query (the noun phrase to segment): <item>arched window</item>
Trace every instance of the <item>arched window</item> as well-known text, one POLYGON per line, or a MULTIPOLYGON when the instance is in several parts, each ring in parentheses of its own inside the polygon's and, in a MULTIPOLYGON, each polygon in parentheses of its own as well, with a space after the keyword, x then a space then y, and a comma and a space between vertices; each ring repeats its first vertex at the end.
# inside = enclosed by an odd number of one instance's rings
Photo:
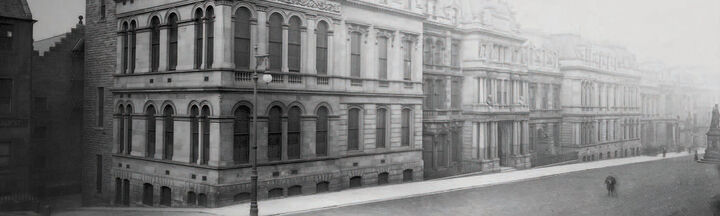
POLYGON ((187 194, 187 198, 186 203, 189 205, 196 205, 197 201, 197 197, 195 193, 196 192, 190 191, 187 194))
POLYGON ((288 188, 288 196, 292 196, 301 195, 302 193, 302 186, 298 185, 295 185, 288 188))
POLYGON ((115 200, 114 198, 115 204, 120 204, 122 201, 122 181, 120 178, 116 178, 115 181, 115 200))
POLYGON ((327 151, 328 135, 328 109, 325 107, 320 107, 317 112, 316 129, 316 156, 327 156, 328 150, 327 151))
POLYGON ((378 174, 377 184, 380 185, 388 184, 389 182, 389 173, 385 172, 378 174))
POLYGON ((349 188, 354 188, 361 187, 362 185, 362 177, 360 176, 353 176, 355 177, 351 177, 349 183, 349 188))
POLYGON ((144 183, 146 184, 143 184, 143 204, 145 205, 152 206, 153 204, 153 198, 154 194, 153 193, 153 185, 148 183, 144 183))
POLYGON ((249 163, 250 131, 250 109, 245 106, 241 106, 236 109, 234 114, 235 118, 234 125, 234 133, 233 158, 235 162, 240 164, 249 163))
POLYGON ((348 110, 348 150, 359 150, 360 128, 360 109, 355 108, 348 110))
POLYGON ((377 47, 378 69, 378 79, 383 80, 387 80, 388 78, 387 69, 388 71, 388 38, 383 36, 379 37, 377 37, 377 47))
POLYGON ((210 143, 210 120, 209 122, 210 111, 208 106, 203 106, 201 111, 202 127, 202 147, 201 164, 208 164, 210 153, 209 155, 210 143))
POLYGON ((324 181, 316 184, 316 193, 321 193, 330 191, 329 190, 329 182, 325 181, 324 181))
POLYGON ((123 105, 119 105, 117 112, 118 120, 118 130, 117 134, 118 148, 118 153, 124 153, 124 149, 125 143, 124 144, 125 132, 125 110, 123 105))
POLYGON ((445 65, 444 60, 444 58, 445 44, 443 40, 437 40, 434 49, 434 65, 439 65, 437 66, 445 65))
POLYGON ((199 132, 200 134, 199 127, 199 108, 196 106, 192 106, 190 112, 190 128, 191 140, 190 144, 191 144, 190 148, 191 152, 190 157, 190 163, 197 163, 199 158, 199 137, 200 139, 199 132))
POLYGON ((214 11, 212 7, 208 7, 206 14, 205 31, 206 29, 206 68, 212 68, 213 64, 214 56, 214 26, 215 18, 214 11))
POLYGON ((251 194, 247 192, 241 192, 243 193, 239 193, 233 196, 233 201, 236 202, 242 202, 249 201, 251 197, 251 194))
POLYGON ((135 63, 137 43, 136 42, 137 25, 135 21, 132 21, 130 25, 130 36, 129 40, 130 46, 129 67, 129 73, 133 75, 135 68, 135 63))
POLYGON ((172 200, 171 196, 172 196, 171 190, 172 189, 166 186, 162 186, 161 189, 160 205, 165 206, 171 206, 172 204, 171 200, 172 200))
POLYGON ((403 51, 404 71, 403 78, 408 81, 412 79, 412 50, 413 42, 409 40, 405 40, 404 42, 403 40, 403 51))
POLYGON ((130 202, 130 182, 128 179, 124 179, 122 189, 123 187, 123 200, 122 204, 126 206, 129 206, 130 202))
POLYGON ((151 105, 150 107, 149 105, 146 111, 147 119, 146 126, 147 124, 146 141, 146 147, 145 151, 146 153, 146 157, 150 157, 150 158, 154 157, 155 153, 156 137, 156 121, 155 117, 156 113, 155 107, 151 105))
POLYGON ((403 109, 401 113, 401 146, 410 146, 411 130, 410 131, 411 119, 411 110, 407 109, 403 109))
POLYGON ((235 64, 236 68, 241 69, 249 69, 250 65, 251 53, 251 38, 250 25, 251 13, 246 7, 241 7, 236 10, 235 15, 235 33, 234 37, 235 41, 235 50, 234 48, 235 56, 235 64))
POLYGON ((409 182, 413 181, 413 170, 411 169, 407 169, 403 171, 403 182, 409 182))
POLYGON ((283 24, 283 18, 279 13, 275 13, 270 16, 269 21, 269 42, 268 46, 269 52, 269 58, 270 70, 275 71, 281 71, 282 67, 283 37, 283 32, 282 28, 283 24))
POLYGON ((350 36, 351 36, 351 77, 355 77, 357 78, 361 77, 361 63, 362 65, 361 56, 361 33, 357 32, 352 32, 350 36))
POLYGON ((207 198, 206 194, 202 193, 198 194, 198 205, 201 207, 207 207, 207 198))
POLYGON ((133 110, 131 106, 127 105, 125 110, 126 112, 125 118, 127 123, 126 124, 126 146, 127 144, 125 153, 129 155, 131 154, 132 150, 132 138, 133 122, 132 118, 133 110))
POLYGON ((268 191, 268 198, 275 198, 282 197, 284 194, 284 189, 282 188, 274 188, 268 191))
POLYGON ((423 61, 425 65, 432 65, 433 58, 433 54, 432 50, 434 45, 433 42, 432 38, 427 38, 425 41, 423 49, 424 51, 424 56, 423 61))
POLYGON ((281 107, 273 106, 270 110, 269 114, 268 123, 268 148, 267 154, 269 161, 275 161, 283 159, 282 158, 282 112, 281 107))
POLYGON ((174 119, 173 117, 174 113, 173 109, 170 105, 166 105, 163 111, 163 127, 164 131, 163 142, 163 159, 171 160, 173 156, 174 140, 174 119))
POLYGON ((194 58, 195 56, 194 68, 196 69, 200 69, 202 63, 203 43, 203 20, 202 22, 203 13, 202 9, 198 8, 195 12, 194 20, 195 38, 195 50, 194 58))
POLYGON ((127 22, 124 22, 122 28, 121 38, 122 50, 121 55, 121 59, 122 71, 121 69, 122 74, 128 73, 128 66, 129 60, 128 62, 129 54, 129 40, 128 42, 129 36, 129 26, 127 22))
POLYGON ((301 149, 301 109, 296 106, 289 109, 288 116, 288 121, 287 144, 287 151, 288 159, 300 159, 301 149))
POLYGON ((376 148, 384 148, 386 147, 387 127, 387 110, 383 108, 379 108, 381 109, 377 109, 376 118, 376 148))
POLYGON ((153 72, 157 72, 159 68, 160 40, 160 22, 159 18, 155 16, 155 17, 152 18, 151 23, 151 58, 151 71, 153 72))
POLYGON ((288 40, 288 67, 290 72, 299 72, 301 64, 301 29, 302 21, 296 16, 292 16, 289 21, 288 40))
POLYGON ((316 30, 316 66, 317 74, 322 75, 327 75, 328 48, 328 24, 324 21, 320 21, 317 26, 316 30))
POLYGON ((168 70, 175 70, 177 66, 178 54, 178 22, 177 24, 178 19, 176 14, 172 13, 168 18, 167 25, 168 23, 168 70))

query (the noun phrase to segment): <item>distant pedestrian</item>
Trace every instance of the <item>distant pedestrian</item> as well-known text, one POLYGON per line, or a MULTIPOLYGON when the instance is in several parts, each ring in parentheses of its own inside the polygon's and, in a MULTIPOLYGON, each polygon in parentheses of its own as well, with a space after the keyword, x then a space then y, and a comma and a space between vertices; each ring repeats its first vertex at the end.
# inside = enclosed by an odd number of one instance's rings
POLYGON ((611 175, 607 177, 606 177, 605 181, 606 187, 608 191, 608 196, 615 197, 616 195, 616 186, 617 182, 616 178, 611 175))
POLYGON ((699 151, 695 150, 694 160, 697 161, 699 160, 698 152, 699 151))
POLYGON ((666 156, 667 151, 665 147, 663 147, 663 151, 662 154, 663 152, 663 157, 667 157, 666 156))

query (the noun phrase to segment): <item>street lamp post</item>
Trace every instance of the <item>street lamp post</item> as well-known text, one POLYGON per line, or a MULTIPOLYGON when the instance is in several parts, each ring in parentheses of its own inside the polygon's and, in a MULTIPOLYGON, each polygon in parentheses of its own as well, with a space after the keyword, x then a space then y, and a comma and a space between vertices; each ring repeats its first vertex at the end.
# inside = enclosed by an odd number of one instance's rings
MULTIPOLYGON (((259 78, 259 72, 264 72, 267 67, 269 63, 267 60, 269 55, 257 55, 256 57, 257 63, 254 71, 252 77, 254 83, 253 92, 254 101, 253 108, 253 120, 254 136, 254 140, 252 148, 251 160, 252 164, 251 185, 251 193, 250 216, 257 216, 259 211, 257 202, 258 198, 258 182, 257 159, 258 134, 257 117, 258 103, 257 90, 259 78)), ((267 84, 272 81, 272 76, 269 74, 263 74, 262 80, 267 84)))

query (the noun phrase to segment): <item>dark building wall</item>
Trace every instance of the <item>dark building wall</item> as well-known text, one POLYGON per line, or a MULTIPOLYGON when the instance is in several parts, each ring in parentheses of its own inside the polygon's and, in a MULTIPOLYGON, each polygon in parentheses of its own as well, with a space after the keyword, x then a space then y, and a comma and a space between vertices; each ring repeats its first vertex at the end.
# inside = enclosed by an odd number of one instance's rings
POLYGON ((31 141, 34 147, 32 159, 35 167, 33 180, 38 187, 40 194, 46 196, 68 195, 80 192, 81 167, 79 166, 82 154, 82 106, 83 88, 82 84, 84 61, 82 46, 84 34, 84 26, 79 25, 64 35, 63 39, 57 43, 41 56, 36 52, 33 57, 32 104, 32 118, 31 141))
POLYGON ((85 69, 83 109, 83 159, 82 164, 83 172, 82 177, 83 205, 90 205, 107 204, 111 189, 110 178, 111 159, 110 154, 112 147, 112 94, 108 91, 112 85, 112 74, 115 69, 116 31, 117 26, 114 9, 115 1, 109 0, 88 0, 86 2, 85 69), (98 93, 100 87, 104 91, 101 97, 98 93), (105 13, 101 12, 102 4, 105 4, 105 13))
MULTIPOLYGON (((0 197, 5 197, 12 194, 24 194, 31 195, 19 201, 25 201, 32 198, 32 186, 28 183, 32 160, 26 156, 31 152, 29 142, 30 114, 31 64, 32 48, 33 20, 27 19, 8 18, 0 16, 0 25, 4 26, 2 34, 8 35, 7 31, 12 31, 11 44, 9 48, 0 49, 0 86, 0 96, 6 105, 9 100, 9 110, 7 107, 0 109, 0 197)), ((0 201, 0 210, 7 209, 6 207, 18 207, 17 203, 7 206, 0 201)))

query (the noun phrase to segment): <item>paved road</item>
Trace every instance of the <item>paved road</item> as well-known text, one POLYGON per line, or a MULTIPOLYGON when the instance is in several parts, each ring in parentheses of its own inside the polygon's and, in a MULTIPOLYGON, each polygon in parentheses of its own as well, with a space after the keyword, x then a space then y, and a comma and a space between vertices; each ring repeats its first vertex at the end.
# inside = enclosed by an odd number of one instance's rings
POLYGON ((565 174, 521 182, 440 194, 330 209, 299 214, 311 216, 328 215, 391 215, 396 216, 409 215, 489 215, 493 216, 514 215, 630 215, 636 216, 648 215, 684 215, 693 216, 712 215, 708 202, 713 195, 720 194, 720 170, 715 165, 699 164, 691 160, 691 156, 672 159, 619 166, 565 174), (603 182, 608 173, 618 177, 618 197, 614 198, 608 197, 603 182))

